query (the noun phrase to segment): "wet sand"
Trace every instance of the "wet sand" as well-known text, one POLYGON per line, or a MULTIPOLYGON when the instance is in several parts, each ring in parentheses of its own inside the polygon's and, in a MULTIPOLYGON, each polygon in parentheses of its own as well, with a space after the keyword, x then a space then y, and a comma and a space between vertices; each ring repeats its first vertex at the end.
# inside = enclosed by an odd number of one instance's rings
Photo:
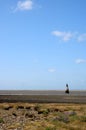
POLYGON ((86 91, 70 91, 70 94, 65 94, 65 92, 64 91, 50 90, 0 90, 0 102, 23 102, 38 103, 86 103, 86 91))

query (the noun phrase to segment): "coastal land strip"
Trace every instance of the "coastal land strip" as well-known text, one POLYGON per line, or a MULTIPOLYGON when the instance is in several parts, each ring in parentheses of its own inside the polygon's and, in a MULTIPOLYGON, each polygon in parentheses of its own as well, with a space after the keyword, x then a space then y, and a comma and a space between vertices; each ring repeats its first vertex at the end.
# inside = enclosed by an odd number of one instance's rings
POLYGON ((69 93, 71 94, 66 94, 62 92, 64 91, 57 92, 59 91, 0 91, 0 101, 1 103, 6 102, 10 102, 8 103, 12 102, 16 103, 14 102, 22 102, 37 103, 82 103, 86 104, 86 91, 81 91, 83 92, 79 91, 74 92, 76 91, 69 93))

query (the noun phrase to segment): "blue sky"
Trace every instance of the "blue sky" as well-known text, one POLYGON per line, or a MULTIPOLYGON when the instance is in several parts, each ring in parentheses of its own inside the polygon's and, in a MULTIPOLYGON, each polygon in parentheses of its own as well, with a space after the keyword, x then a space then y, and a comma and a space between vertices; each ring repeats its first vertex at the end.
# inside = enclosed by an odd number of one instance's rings
POLYGON ((56 89, 65 89, 65 84, 68 82, 70 89, 74 89, 86 90, 86 0, 0 0, 0 17, 1 15, 0 22, 0 89, 56 89))

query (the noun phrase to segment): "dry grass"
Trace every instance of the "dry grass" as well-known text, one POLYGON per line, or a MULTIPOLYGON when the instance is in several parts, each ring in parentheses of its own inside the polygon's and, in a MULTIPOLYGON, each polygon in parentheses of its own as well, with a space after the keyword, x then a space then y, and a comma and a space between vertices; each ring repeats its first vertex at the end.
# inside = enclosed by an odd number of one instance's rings
POLYGON ((2 130, 6 128, 8 130, 13 130, 17 129, 22 130, 85 130, 86 126, 86 104, 70 104, 62 103, 64 104, 54 103, 42 103, 44 104, 38 103, 23 103, 19 102, 21 103, 0 103, 0 130, 2 130))

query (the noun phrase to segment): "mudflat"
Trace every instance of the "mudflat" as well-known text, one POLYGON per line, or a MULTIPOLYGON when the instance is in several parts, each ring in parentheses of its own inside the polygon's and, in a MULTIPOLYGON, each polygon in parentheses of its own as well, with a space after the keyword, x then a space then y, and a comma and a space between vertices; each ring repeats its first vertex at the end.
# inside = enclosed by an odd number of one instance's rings
POLYGON ((36 90, 38 91, 29 90, 25 91, 27 90, 16 91, 8 90, 6 92, 6 90, 4 91, 0 91, 0 102, 23 102, 38 103, 86 103, 86 91, 70 91, 70 93, 69 94, 65 94, 65 92, 63 91, 50 90, 44 91, 39 90, 41 91, 36 90))
MULTIPOLYGON (((65 95, 65 91, 61 90, 0 90, 0 95, 65 95)), ((74 95, 78 96, 76 95, 81 96, 86 96, 86 90, 81 91, 80 89, 80 91, 78 90, 74 91, 76 90, 72 91, 74 90, 70 90, 69 96, 70 95, 74 95)))

